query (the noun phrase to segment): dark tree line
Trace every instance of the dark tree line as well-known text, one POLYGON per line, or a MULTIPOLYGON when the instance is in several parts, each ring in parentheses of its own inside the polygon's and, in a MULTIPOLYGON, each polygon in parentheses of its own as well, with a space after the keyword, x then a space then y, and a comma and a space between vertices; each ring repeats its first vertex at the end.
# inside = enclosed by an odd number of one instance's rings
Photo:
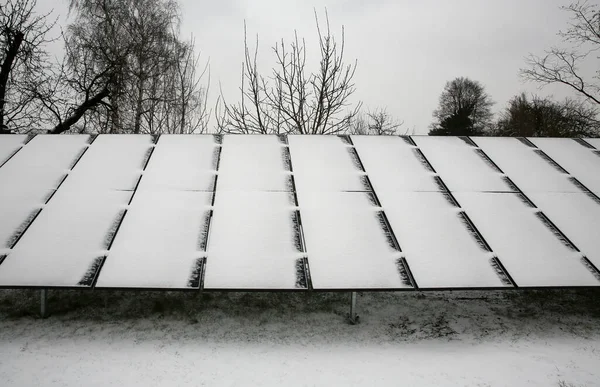
POLYGON ((493 121, 491 109, 492 104, 491 99, 480 83, 466 78, 461 77, 447 83, 440 97, 440 107, 433 113, 435 120, 428 135, 480 136, 484 135, 505 136, 579 137, 595 137, 600 135, 600 125, 597 108, 583 100, 567 98, 561 102, 548 97, 541 97, 534 95, 530 97, 523 93, 512 98, 505 109, 501 111, 497 120, 493 121))
POLYGON ((592 64, 598 68, 600 58, 597 53, 600 48, 600 7, 587 1, 579 1, 561 8, 571 16, 571 22, 567 30, 558 32, 567 48, 554 46, 542 56, 530 55, 527 61, 528 67, 520 71, 523 79, 544 85, 560 84, 574 91, 579 98, 568 98, 562 101, 556 101, 549 97, 529 96, 522 94, 514 96, 495 122, 491 118, 491 100, 480 83, 466 78, 459 78, 447 83, 441 96, 439 107, 434 113, 435 120, 431 127, 430 135, 488 135, 511 136, 595 137, 600 136, 600 122, 598 118, 598 110, 600 106, 600 71, 587 77, 582 69, 584 63, 592 64))
POLYGON ((492 130, 490 134, 501 136, 568 137, 596 137, 600 135, 600 123, 597 119, 597 111, 584 102, 568 98, 563 101, 555 101, 550 98, 544 98, 533 95, 530 99, 526 94, 521 94, 510 100, 507 108, 501 114, 496 125, 492 130))

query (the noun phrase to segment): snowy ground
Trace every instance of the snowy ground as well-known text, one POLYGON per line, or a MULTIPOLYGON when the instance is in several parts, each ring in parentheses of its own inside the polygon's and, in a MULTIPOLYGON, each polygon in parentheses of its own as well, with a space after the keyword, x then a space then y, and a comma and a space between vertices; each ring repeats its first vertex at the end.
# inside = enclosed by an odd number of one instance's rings
POLYGON ((37 292, 0 290, 0 386, 105 386, 286 385, 367 385, 588 386, 600 385, 600 291, 385 293, 361 293, 358 298, 361 323, 355 326, 346 324, 345 317, 349 303, 347 294, 208 293, 200 296, 184 293, 50 292, 50 306, 52 316, 45 320, 37 319, 38 303, 37 292))

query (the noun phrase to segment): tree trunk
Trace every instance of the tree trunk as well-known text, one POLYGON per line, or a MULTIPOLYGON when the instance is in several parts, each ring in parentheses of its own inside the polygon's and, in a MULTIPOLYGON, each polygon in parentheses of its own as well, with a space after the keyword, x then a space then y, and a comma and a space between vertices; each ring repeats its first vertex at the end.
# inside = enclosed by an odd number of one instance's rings
POLYGON ((109 95, 109 91, 107 87, 105 87, 97 94, 90 99, 86 100, 79 106, 75 110, 72 115, 67 118, 67 119, 60 123, 51 130, 48 131, 49 134, 59 134, 64 132, 70 129, 73 125, 77 123, 82 116, 90 109, 98 105, 103 99, 109 95))
POLYGON ((142 112, 143 106, 143 95, 145 84, 144 80, 140 78, 138 85, 137 96, 136 107, 134 127, 134 134, 140 134, 141 123, 143 111, 142 112))
POLYGON ((17 31, 6 52, 6 57, 0 69, 0 130, 5 130, 4 113, 5 102, 8 79, 20 47, 24 38, 24 33, 17 31))

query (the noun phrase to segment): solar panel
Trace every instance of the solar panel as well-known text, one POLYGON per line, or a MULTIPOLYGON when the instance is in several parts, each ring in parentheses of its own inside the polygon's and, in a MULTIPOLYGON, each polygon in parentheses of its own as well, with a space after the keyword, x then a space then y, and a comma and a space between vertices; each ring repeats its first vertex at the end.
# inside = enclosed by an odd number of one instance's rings
POLYGON ((409 275, 402 263, 402 253, 395 248, 393 238, 382 216, 382 210, 375 204, 371 193, 361 192, 317 193, 313 192, 304 195, 300 204, 313 287, 317 290, 330 289, 405 289, 412 288, 409 275))
POLYGON ((506 181, 506 177, 503 173, 479 147, 468 138, 429 136, 412 136, 416 144, 447 186, 450 191, 481 192, 513 192, 514 188, 506 181))
POLYGON ((145 135, 100 135, 94 141, 75 169, 73 170, 62 189, 78 191, 84 190, 88 191, 109 190, 134 190, 139 180, 153 148, 153 140, 151 136, 145 135))
POLYGON ((569 174, 543 152, 527 140, 514 138, 477 137, 472 139, 511 179, 523 192, 580 192, 579 188, 569 179, 569 174))
POLYGON ((308 288, 304 264, 305 256, 303 249, 296 199, 293 190, 290 154, 285 137, 242 135, 238 136, 225 136, 219 166, 219 177, 215 194, 213 218, 210 227, 209 246, 204 289, 283 289, 290 290, 308 288))
POLYGON ((571 139, 547 138, 532 138, 529 140, 533 143, 559 164, 586 187, 597 195, 600 195, 600 173, 598 172, 600 168, 600 158, 597 152, 590 149, 571 139))
POLYGON ((22 147, 27 137, 26 135, 11 135, 9 136, 2 136, 2 141, 0 141, 0 166, 1 166, 22 147))
POLYGON ((117 191, 97 193, 88 191, 78 192, 60 190, 43 210, 0 266, 0 286, 33 286, 90 287, 105 256, 112 236, 116 230, 121 216, 121 211, 127 204, 132 192, 117 191))
MULTIPOLYGON (((87 146, 88 136, 37 136, 25 146, 0 168, 0 255, 6 254, 27 227, 64 179, 72 166, 87 146)), ((13 139, 14 135, 2 135, 2 143, 6 137, 13 139)))
POLYGON ((97 283, 96 287, 133 288, 155 288, 174 289, 199 288, 200 274, 196 270, 198 265, 202 265, 205 256, 206 226, 209 218, 212 193, 208 192, 180 191, 137 191, 130 205, 108 254, 97 283))
POLYGON ((321 191, 325 192, 358 191, 369 190, 365 185, 364 176, 353 146, 344 141, 344 137, 332 136, 307 136, 295 135, 288 138, 295 179, 298 187, 302 187, 302 191, 321 191))
POLYGON ((395 239, 385 220, 385 216, 373 193, 361 159, 350 137, 336 136, 288 136, 290 147, 298 200, 300 208, 313 289, 374 288, 404 289, 413 287, 410 274, 401 253, 395 245, 395 239))
MULTIPOLYGON (((0 266, 0 286, 62 286, 66 287, 91 286, 122 218, 123 212, 131 197, 153 146, 151 136, 117 135, 104 135, 97 138, 87 149, 80 148, 75 159, 72 154, 67 164, 67 156, 61 155, 65 162, 63 168, 76 164, 39 216, 38 222, 34 222, 0 266)), ((70 136, 69 140, 61 141, 62 136, 36 136, 24 149, 30 150, 32 145, 37 146, 42 153, 54 148, 65 150, 70 143, 75 150, 87 143, 89 136, 70 136)), ((38 182, 52 175, 40 169, 38 182)), ((33 157, 41 165, 45 165, 46 161, 33 157)))
POLYGON ((351 136, 355 147, 376 191, 382 190, 402 192, 441 191, 435 179, 436 174, 431 169, 417 147, 409 141, 400 137, 376 136, 351 136))
POLYGON ((494 254, 474 228, 463 210, 452 205, 442 193, 430 192, 405 193, 401 192, 378 191, 378 195, 388 217, 391 226, 405 255, 413 275, 420 288, 456 288, 479 287, 496 287, 511 286, 504 273, 498 273, 498 266, 494 254))
POLYGON ((600 267, 600 238, 598 238, 598 230, 600 230, 600 203, 592 198, 584 194, 560 193, 533 193, 531 198, 536 204, 556 225, 591 262, 598 268, 600 267))
POLYGON ((213 136, 163 135, 157 143, 140 180, 138 187, 103 267, 96 286, 100 288, 155 288, 174 289, 199 288, 206 255, 206 242, 215 177, 220 147, 213 136))
MULTIPOLYGON (((175 191, 212 191, 216 174, 216 165, 220 147, 213 136, 181 135, 161 135, 138 187, 138 191, 158 191, 162 190, 175 191)), ((146 149, 146 145, 142 145, 142 149, 146 149)))
POLYGON ((519 194, 507 193, 459 193, 455 194, 457 199, 500 259, 518 286, 525 287, 564 286, 599 286, 599 282, 581 260, 582 255, 574 249, 564 237, 541 215, 539 210, 528 205, 519 194))
POLYGON ((286 144, 281 142, 280 138, 275 136, 237 135, 235 136, 225 136, 223 140, 223 151, 219 168, 219 175, 218 190, 266 191, 292 191, 289 155, 289 150, 286 144))
POLYGON ((283 289, 290 290, 307 287, 301 270, 297 272, 297 267, 303 264, 298 262, 304 256, 300 239, 296 209, 294 202, 293 194, 280 192, 248 192, 218 191, 215 198, 213 218, 211 223, 208 247, 208 254, 204 289, 283 289))
POLYGON ((592 146, 597 150, 600 150, 600 138, 586 138, 583 140, 592 146))
POLYGON ((218 290, 372 290, 600 286, 600 245, 594 231, 600 227, 600 140, 399 136, 101 135, 38 135, 28 142, 29 136, 1 135, 0 146, 0 287, 47 287, 218 290))

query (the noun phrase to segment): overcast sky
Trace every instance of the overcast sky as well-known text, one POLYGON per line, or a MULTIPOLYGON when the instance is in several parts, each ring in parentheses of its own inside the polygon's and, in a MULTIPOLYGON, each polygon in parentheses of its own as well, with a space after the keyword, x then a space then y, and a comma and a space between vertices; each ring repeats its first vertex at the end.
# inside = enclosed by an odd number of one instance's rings
MULTIPOLYGON (((548 87, 540 91, 537 84, 524 83, 518 76, 519 69, 525 66, 524 58, 530 53, 542 54, 545 49, 560 43, 556 33, 567 26, 569 15, 558 7, 568 4, 568 0, 353 0, 220 0, 214 1, 180 0, 182 9, 182 32, 185 36, 193 34, 204 61, 210 58, 211 78, 211 101, 218 95, 219 82, 228 101, 233 103, 239 99, 240 72, 243 55, 243 24, 246 19, 249 38, 253 45, 255 36, 259 35, 259 68, 266 76, 275 62, 270 47, 281 38, 290 41, 295 30, 306 39, 308 62, 318 65, 318 44, 313 9, 324 19, 323 10, 327 7, 332 31, 340 38, 342 24, 345 29, 346 50, 345 58, 348 63, 358 60, 355 82, 357 90, 353 101, 361 100, 366 108, 386 107, 389 112, 404 122, 402 129, 425 135, 432 120, 431 115, 446 82, 458 76, 465 76, 481 82, 496 103, 494 111, 502 110, 511 97, 523 91, 562 98, 572 93, 564 87, 548 87)), ((55 13, 65 15, 67 1, 37 0, 42 8, 55 8, 55 13)))

